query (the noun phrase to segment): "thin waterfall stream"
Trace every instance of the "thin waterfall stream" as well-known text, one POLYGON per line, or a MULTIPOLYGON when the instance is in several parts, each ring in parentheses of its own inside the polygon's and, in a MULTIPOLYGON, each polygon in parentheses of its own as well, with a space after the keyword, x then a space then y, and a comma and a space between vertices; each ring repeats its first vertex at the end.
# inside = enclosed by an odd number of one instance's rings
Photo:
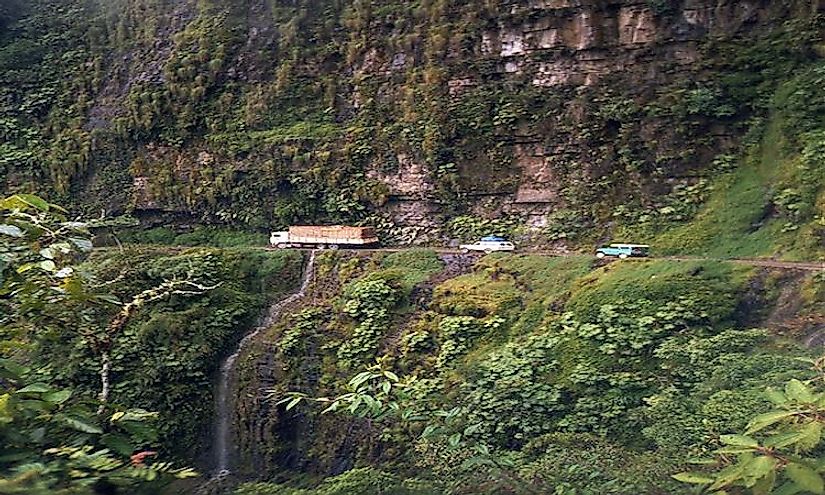
POLYGON ((304 271, 301 285, 297 292, 271 305, 265 317, 253 330, 242 338, 234 353, 225 358, 220 367, 220 374, 216 394, 216 414, 213 446, 215 467, 213 473, 213 479, 224 478, 231 474, 230 460, 234 445, 232 438, 232 427, 234 396, 236 392, 232 384, 235 380, 236 362, 241 353, 249 346, 260 333, 274 325, 287 307, 305 295, 313 276, 315 257, 315 251, 312 251, 304 271))

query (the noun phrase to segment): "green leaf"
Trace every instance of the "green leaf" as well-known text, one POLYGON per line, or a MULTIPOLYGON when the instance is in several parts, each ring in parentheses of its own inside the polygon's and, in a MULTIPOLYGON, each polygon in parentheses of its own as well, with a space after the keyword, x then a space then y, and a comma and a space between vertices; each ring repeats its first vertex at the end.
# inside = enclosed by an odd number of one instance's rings
POLYGON ((29 370, 29 368, 19 364, 12 360, 4 358, 0 358, 0 371, 3 371, 2 376, 15 380, 19 380, 22 375, 26 374, 29 370))
POLYGON ((788 399, 782 391, 777 390, 773 388, 768 388, 765 393, 765 396, 768 400, 776 405, 783 405, 787 403, 788 399))
POLYGON ((803 491, 795 482, 789 481, 784 483, 774 490, 771 495, 795 495, 803 491))
POLYGON ((753 447, 731 446, 727 446, 729 447, 724 447, 716 450, 715 452, 718 454, 742 454, 752 452, 756 449, 753 447))
POLYGON ((683 472, 672 476, 676 480, 686 483, 697 484, 708 484, 713 483, 714 479, 704 474, 687 472, 683 472))
POLYGON ((91 434, 101 434, 104 432, 100 427, 89 422, 84 418, 80 418, 68 416, 62 416, 62 418, 68 426, 78 431, 91 434))
POLYGON ((30 194, 18 194, 17 196, 30 205, 35 208, 42 211, 48 211, 50 207, 48 202, 41 198, 37 196, 30 194))
POLYGON ((301 402, 302 398, 302 397, 298 396, 291 399, 286 406, 285 410, 288 411, 292 409, 301 402))
POLYGON ((389 378, 389 379, 394 381, 397 382, 399 381, 399 377, 394 373, 391 371, 384 371, 383 373, 385 377, 389 378))
POLYGON ((769 426, 770 426, 783 419, 794 415, 795 411, 773 411, 759 415, 752 419, 748 424, 746 434, 751 434, 759 431, 769 426))
POLYGON ((39 263, 40 268, 44 270, 45 271, 52 272, 56 270, 56 264, 51 260, 45 260, 39 263))
POLYGON ((821 440, 823 426, 819 421, 812 421, 802 427, 800 431, 801 437, 798 443, 798 447, 803 451, 808 451, 813 449, 818 446, 821 440))
POLYGON ((118 423, 120 427, 121 427, 134 437, 141 439, 136 441, 153 441, 157 437, 157 433, 154 427, 144 421, 129 421, 123 420, 118 423))
POLYGON ((104 294, 103 295, 99 295, 95 296, 96 299, 110 304, 119 305, 121 304, 121 301, 116 297, 112 295, 108 295, 104 294))
POLYGON ((350 380, 349 385, 354 388, 358 388, 357 387, 371 378, 372 374, 371 372, 361 372, 350 380))
POLYGON ((430 425, 426 426, 421 434, 421 438, 425 439, 429 438, 435 433, 438 428, 437 426, 433 425, 430 425))
POLYGON ((33 383, 26 386, 16 391, 18 393, 44 393, 49 392, 53 389, 48 385, 44 383, 38 382, 37 383, 33 383))
POLYGON ((753 460, 753 456, 749 454, 742 454, 739 458, 739 462, 729 466, 719 472, 713 484, 709 488, 712 490, 718 490, 733 483, 742 479, 747 465, 753 460))
POLYGON ((752 479, 754 484, 759 480, 767 475, 775 469, 777 462, 777 460, 771 457, 762 456, 754 459, 752 462, 748 463, 744 472, 745 476, 752 479))
POLYGON ((58 391, 44 394, 42 398, 46 401, 52 404, 61 404, 70 398, 73 392, 69 389, 65 389, 58 391))
POLYGON ((758 441, 748 436, 735 434, 733 435, 723 435, 719 438, 723 443, 727 445, 747 447, 751 447, 755 448, 759 446, 758 441))
POLYGON ((7 199, 3 206, 6 206, 6 202, 12 202, 9 204, 15 204, 12 207, 22 208, 24 206, 32 207, 45 212, 49 210, 49 203, 37 196, 30 194, 17 194, 7 199))
POLYGON ((754 495, 769 495, 773 490, 775 486, 777 477, 775 468, 772 470, 756 482, 751 489, 753 494, 754 495))
POLYGON ((791 463, 786 466, 785 471, 788 477, 802 489, 813 493, 817 495, 823 495, 825 492, 825 485, 820 475, 808 467, 797 463, 791 463))
POLYGON ((794 430, 769 437, 765 442, 766 446, 777 448, 783 448, 801 441, 804 437, 802 430, 794 430))
POLYGON ((108 433, 101 436, 100 440, 102 444, 109 448, 113 451, 125 456, 131 455, 134 449, 134 447, 127 436, 115 433, 108 433))
POLYGON ((0 422, 5 424, 10 423, 14 421, 14 415, 12 410, 10 410, 9 405, 10 394, 2 394, 0 397, 0 422))
POLYGON ((475 434, 481 428, 482 424, 480 423, 476 423, 465 428, 463 433, 465 436, 469 436, 475 434))
POLYGON ((797 379, 793 379, 786 384, 785 389, 785 394, 791 399, 801 403, 811 403, 815 401, 814 396, 809 387, 805 384, 797 379))
POLYGON ((361 397, 368 409, 375 411, 377 411, 379 406, 379 404, 372 396, 365 394, 361 396, 361 397))
POLYGON ((17 268, 17 273, 20 274, 24 273, 36 267, 38 265, 34 263, 25 263, 17 268))

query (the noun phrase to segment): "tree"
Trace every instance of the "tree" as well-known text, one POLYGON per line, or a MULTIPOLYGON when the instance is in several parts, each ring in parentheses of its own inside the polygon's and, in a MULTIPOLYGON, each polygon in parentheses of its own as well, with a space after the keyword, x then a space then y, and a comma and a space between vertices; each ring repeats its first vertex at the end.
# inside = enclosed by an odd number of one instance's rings
POLYGON ((207 286, 191 279, 191 273, 187 278, 181 280, 176 278, 165 280, 156 286, 145 290, 133 296, 128 303, 118 303, 120 308, 101 332, 94 330, 83 332, 83 335, 91 345, 93 352, 100 358, 100 366, 101 390, 99 396, 101 413, 108 402, 110 387, 111 356, 110 352, 115 342, 137 310, 153 302, 175 295, 197 295, 202 294, 217 287, 218 285, 207 286))
POLYGON ((774 409, 752 418, 744 432, 740 434, 723 435, 720 440, 725 446, 716 451, 717 458, 697 461, 713 468, 706 472, 685 472, 673 476, 678 480, 688 483, 704 485, 704 492, 719 495, 734 493, 748 493, 753 495, 810 493, 825 494, 825 456, 822 451, 822 434, 825 423, 825 357, 810 362, 817 375, 805 382, 795 379, 787 382, 783 390, 769 388, 765 395, 774 405, 774 409))
MULTIPOLYGON (((132 456, 136 446, 151 442, 157 437, 149 422, 156 415, 146 411, 108 404, 102 390, 100 400, 83 396, 64 384, 53 383, 37 357, 38 341, 49 336, 49 328, 66 323, 66 312, 85 305, 117 303, 111 296, 86 292, 82 273, 76 265, 92 247, 85 224, 67 219, 65 210, 34 195, 16 195, 0 201, 0 340, 4 356, 0 361, 0 440, 4 453, 0 463, 0 493, 55 494, 109 493, 121 486, 132 486, 166 476, 187 477, 196 475, 191 469, 174 467, 166 462, 147 463, 146 456, 132 456)), ((159 294, 191 287, 190 281, 171 281, 153 293, 142 295, 121 310, 103 334, 113 339, 137 306, 159 294)))
MULTIPOLYGON (((415 393, 415 376, 400 377, 390 369, 389 359, 380 358, 349 380, 344 393, 334 397, 311 397, 301 392, 289 392, 276 403, 284 406, 287 411, 306 401, 327 405, 320 414, 342 412, 365 420, 370 431, 378 425, 388 428, 396 423, 402 425, 411 438, 430 443, 430 447, 454 453, 459 462, 452 470, 448 484, 456 494, 483 478, 487 478, 490 484, 499 484, 505 489, 527 494, 547 493, 520 477, 514 469, 514 464, 508 455, 491 449, 487 444, 472 438, 478 426, 465 424, 465 409, 459 406, 449 410, 437 409, 433 410, 424 398, 415 393)), ((278 391, 270 391, 270 398, 276 398, 278 391)))

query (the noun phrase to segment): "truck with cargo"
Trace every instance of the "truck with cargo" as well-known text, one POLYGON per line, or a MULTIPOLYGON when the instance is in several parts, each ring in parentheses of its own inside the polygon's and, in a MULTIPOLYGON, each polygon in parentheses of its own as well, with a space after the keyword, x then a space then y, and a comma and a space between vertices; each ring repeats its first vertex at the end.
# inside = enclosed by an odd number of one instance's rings
POLYGON ((379 240, 373 227, 358 227, 335 225, 331 226, 292 226, 286 231, 272 232, 270 236, 270 245, 281 249, 290 248, 301 248, 336 249, 340 247, 365 247, 377 245, 379 240))

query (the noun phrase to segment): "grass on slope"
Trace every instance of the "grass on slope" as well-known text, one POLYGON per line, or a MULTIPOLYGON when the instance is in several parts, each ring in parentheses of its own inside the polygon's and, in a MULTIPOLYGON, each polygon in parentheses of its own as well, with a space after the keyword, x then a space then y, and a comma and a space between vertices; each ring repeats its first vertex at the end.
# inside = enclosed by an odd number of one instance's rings
POLYGON ((589 256, 550 258, 543 256, 499 254, 484 257, 476 266, 477 271, 444 282, 435 289, 434 305, 441 313, 476 316, 497 314, 513 321, 512 333, 529 332, 541 323, 550 307, 567 293, 574 281, 590 271, 593 259, 589 256))
POLYGON ((524 307, 512 327, 511 334, 515 335, 529 333, 543 323, 553 305, 565 295, 577 279, 587 274, 592 269, 593 257, 587 256, 549 258, 541 256, 511 256, 494 254, 483 259, 479 264, 488 270, 498 270, 513 274, 516 285, 523 293, 524 307))
POLYGON ((666 260, 628 261, 612 263, 577 280, 565 309, 583 318, 597 314, 601 305, 612 304, 633 303, 645 299, 661 304, 677 300, 682 297, 691 297, 699 300, 702 307, 706 307, 710 321, 722 321, 731 315, 737 302, 737 294, 753 272, 752 268, 715 261, 700 261, 680 262, 666 260))
POLYGON ((655 239, 655 248, 669 254, 693 254, 720 258, 766 256, 777 256, 788 260, 825 259, 825 135, 825 91, 821 90, 825 82, 825 65, 821 64, 800 74, 780 87, 773 99, 773 109, 760 145, 750 150, 737 170, 716 180, 711 198, 691 223, 671 229, 655 239))
POLYGON ((770 213, 770 186, 789 162, 780 158, 781 135, 776 122, 772 122, 762 147, 761 156, 753 156, 735 171, 720 178, 715 185, 711 198, 692 223, 667 231, 655 241, 655 246, 665 254, 691 254, 722 258, 766 256, 777 254, 778 246, 786 244, 792 236, 781 232, 782 224, 776 219, 767 218, 770 213))
POLYGON ((169 227, 157 227, 149 229, 129 231, 120 236, 123 242, 131 244, 188 246, 200 246, 216 248, 245 247, 260 247, 268 245, 268 234, 261 232, 253 232, 237 230, 229 228, 206 226, 198 226, 187 232, 179 232, 169 227))
POLYGON ((390 254, 381 260, 381 266, 384 270, 395 271, 401 273, 401 282, 404 289, 408 292, 416 285, 425 281, 443 268, 443 264, 435 251, 423 249, 413 249, 390 254))

